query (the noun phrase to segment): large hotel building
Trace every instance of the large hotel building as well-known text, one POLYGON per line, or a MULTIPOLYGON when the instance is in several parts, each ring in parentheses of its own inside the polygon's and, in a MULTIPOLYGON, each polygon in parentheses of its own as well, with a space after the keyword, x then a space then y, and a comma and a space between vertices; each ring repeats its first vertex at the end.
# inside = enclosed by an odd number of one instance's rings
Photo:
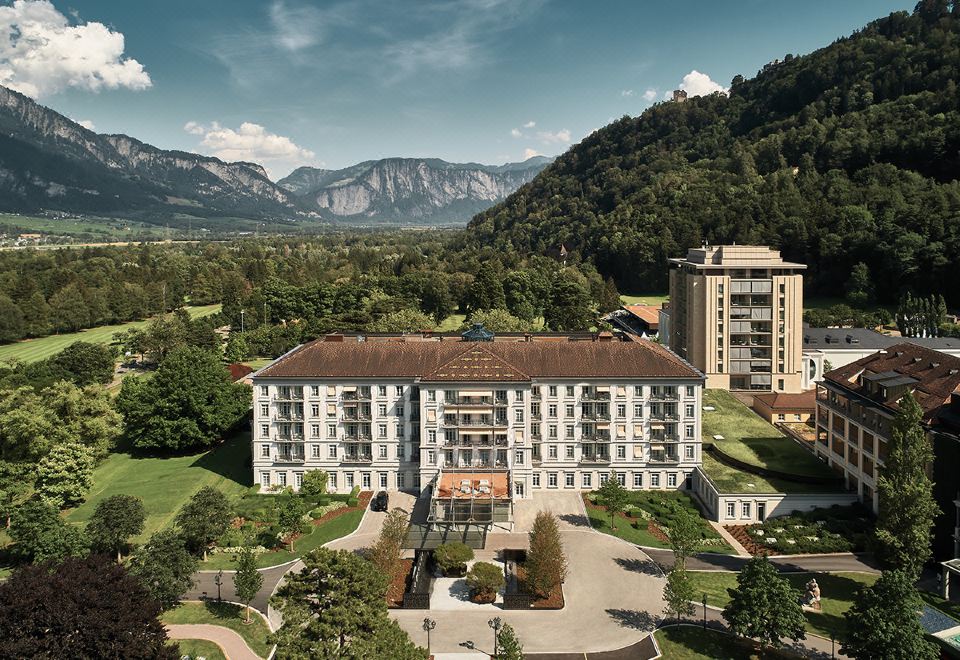
POLYGON ((937 558, 960 557, 960 397, 960 358, 904 341, 827 373, 817 388, 816 424, 816 453, 844 478, 848 487, 872 510, 878 511, 877 479, 888 453, 899 402, 906 393, 912 392, 923 411, 922 423, 934 450, 934 463, 929 467, 934 483, 934 495, 941 510, 934 529, 934 551, 937 558))
POLYGON ((801 392, 803 280, 801 271, 807 266, 784 261, 778 251, 762 246, 723 245, 690 249, 686 257, 670 259, 669 288, 670 296, 668 341, 670 348, 706 375, 708 387, 732 390, 791 392, 801 392))
MULTIPOLYGON (((653 342, 609 333, 566 335, 548 333, 494 336, 480 327, 458 336, 422 334, 397 336, 331 335, 298 347, 254 375, 253 472, 262 489, 298 487, 306 470, 326 470, 331 490, 342 492, 353 488, 406 490, 459 501, 461 508, 475 506, 478 501, 523 499, 536 489, 594 490, 612 474, 629 489, 675 489, 689 487, 690 474, 701 461, 701 398, 704 376, 675 354, 653 342)), ((449 507, 433 507, 435 518, 454 515, 449 507)), ((461 515, 474 521, 479 516, 472 510, 461 515)))

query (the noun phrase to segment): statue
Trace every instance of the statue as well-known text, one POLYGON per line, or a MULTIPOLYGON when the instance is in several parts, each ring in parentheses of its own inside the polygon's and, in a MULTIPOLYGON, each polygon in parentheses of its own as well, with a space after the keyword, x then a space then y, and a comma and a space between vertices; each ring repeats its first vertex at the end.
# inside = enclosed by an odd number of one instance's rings
POLYGON ((815 610, 821 610, 821 591, 816 579, 811 579, 805 586, 805 592, 801 599, 801 604, 806 607, 809 607, 815 610))

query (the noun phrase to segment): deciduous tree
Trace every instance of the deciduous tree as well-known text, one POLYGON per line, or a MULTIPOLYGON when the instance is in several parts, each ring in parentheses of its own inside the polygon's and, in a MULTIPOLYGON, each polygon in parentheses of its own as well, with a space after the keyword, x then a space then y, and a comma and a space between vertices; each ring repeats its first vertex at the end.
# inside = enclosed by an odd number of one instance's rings
POLYGON ((104 345, 78 341, 69 345, 52 358, 50 362, 71 374, 71 381, 81 387, 96 384, 107 384, 113 379, 115 358, 110 348, 104 345))
POLYGON ((151 658, 172 660, 179 657, 176 647, 167 645, 167 633, 158 617, 162 609, 138 579, 106 557, 91 556, 84 558, 69 558, 58 564, 48 563, 19 568, 6 582, 0 583, 0 657, 11 658, 151 658))
POLYGON ((222 492, 211 486, 204 486, 194 494, 178 513, 175 521, 189 549, 194 552, 202 552, 205 561, 209 544, 226 531, 232 519, 232 511, 228 500, 222 492))
POLYGON ((306 508, 302 498, 295 496, 288 496, 279 498, 278 507, 278 524, 282 533, 286 536, 291 553, 294 551, 295 536, 299 531, 304 522, 304 516, 306 512, 306 508))
POLYGON ((307 471, 303 476, 299 492, 306 497, 315 498, 325 494, 327 490, 328 476, 327 471, 315 469, 307 471))
POLYGON ((67 525, 60 516, 56 508, 38 499, 33 498, 21 505, 14 514, 9 533, 15 543, 12 552, 22 560, 29 562, 41 562, 47 560, 60 561, 69 556, 83 556, 88 552, 89 544, 87 538, 79 528, 67 525))
POLYGON ((250 405, 251 393, 247 386, 232 382, 228 372, 217 355, 210 351, 191 347, 175 349, 162 363, 150 379, 131 377, 125 379, 116 405, 123 416, 127 435, 136 447, 177 450, 210 446, 222 438, 224 433, 246 413, 250 405))
POLYGON ((402 510, 396 507, 387 514, 381 527, 378 538, 368 552, 368 559, 387 576, 391 579, 395 576, 399 568, 403 547, 409 525, 408 515, 402 510))
POLYGON ((676 510, 667 533, 671 548, 674 554, 675 566, 684 568, 686 559, 694 553, 701 538, 701 525, 700 518, 692 511, 685 507, 678 507, 676 510))
POLYGON ((190 553, 182 536, 175 530, 168 529, 157 532, 135 552, 130 561, 130 571, 137 576, 152 598, 161 604, 163 611, 177 605, 181 596, 193 586, 192 576, 198 568, 199 562, 196 556, 190 553))
POLYGON ((679 621, 682 616, 692 614, 695 608, 691 602, 695 596, 693 586, 685 569, 682 565, 678 564, 668 573, 666 582, 664 586, 663 597, 666 604, 666 614, 674 614, 679 621))
POLYGON ((259 591, 263 583, 263 575, 257 570, 256 557, 251 547, 242 547, 238 555, 237 569, 233 576, 236 597, 244 604, 246 612, 246 621, 250 623, 250 603, 259 591))
POLYGON ((762 645, 780 646, 783 638, 795 640, 805 639, 805 620, 798 596, 786 579, 780 577, 772 563, 765 557, 755 557, 746 564, 737 577, 738 587, 728 590, 731 600, 721 613, 734 633, 745 637, 758 639, 762 645))
POLYGON ((597 491, 597 496, 598 502, 605 507, 610 515, 611 525, 612 530, 616 531, 616 516, 624 510, 629 501, 629 493, 623 485, 618 480, 616 473, 611 472, 608 479, 597 491))
POLYGON ((86 528, 86 532, 94 548, 100 550, 116 554, 119 563, 122 552, 131 537, 139 534, 144 530, 145 512, 141 498, 130 495, 118 494, 106 498, 98 503, 86 528))
POLYGON ((39 461, 36 471, 35 490, 40 497, 58 508, 71 507, 83 502, 93 480, 94 459, 92 449, 77 443, 66 443, 53 447, 48 454, 39 461))

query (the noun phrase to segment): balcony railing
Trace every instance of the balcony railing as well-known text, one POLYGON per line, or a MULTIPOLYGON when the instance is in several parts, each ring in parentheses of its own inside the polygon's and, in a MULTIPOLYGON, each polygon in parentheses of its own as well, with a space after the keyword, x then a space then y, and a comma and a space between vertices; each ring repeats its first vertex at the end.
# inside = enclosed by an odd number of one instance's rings
POLYGON ((609 456, 593 455, 585 455, 580 458, 579 462, 582 464, 608 464, 612 461, 609 456))
POLYGON ((300 454, 290 454, 281 453, 277 455, 276 461, 281 462, 300 463, 305 462, 305 456, 300 454))
POLYGON ((587 402, 592 401, 610 401, 610 392, 585 392, 581 397, 581 401, 587 402))
POLYGON ((592 434, 584 434, 581 438, 582 441, 591 442, 608 442, 611 440, 611 436, 607 433, 594 433, 592 434))
POLYGON ((303 434, 278 434, 276 437, 276 441, 281 442, 303 442, 305 438, 303 434))
POLYGON ((302 401, 304 397, 301 389, 296 391, 278 392, 274 394, 273 401, 302 401))
POLYGON ((372 454, 349 454, 349 453, 342 456, 341 461, 343 463, 372 463, 373 459, 372 454))
POLYGON ((663 464, 670 464, 679 463, 680 459, 679 455, 669 454, 663 454, 651 453, 648 463, 663 464))
POLYGON ((371 398, 371 392, 361 392, 346 392, 342 393, 341 397, 342 401, 346 402, 361 401, 369 401, 371 398))
POLYGON ((583 413, 580 418, 585 421, 610 421, 611 417, 610 413, 583 413))
POLYGON ((295 412, 278 412, 280 411, 274 413, 274 419, 280 421, 302 421, 304 417, 303 413, 295 412))

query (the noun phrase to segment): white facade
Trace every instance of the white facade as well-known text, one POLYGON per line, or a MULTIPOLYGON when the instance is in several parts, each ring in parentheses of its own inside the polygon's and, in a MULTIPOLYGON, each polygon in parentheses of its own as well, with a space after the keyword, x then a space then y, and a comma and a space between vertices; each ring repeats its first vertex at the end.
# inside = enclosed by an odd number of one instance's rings
POLYGON ((263 491, 290 486, 298 490, 304 472, 321 469, 328 473, 331 492, 349 492, 355 485, 364 490, 394 489, 421 492, 442 469, 485 468, 510 470, 512 497, 529 497, 533 489, 593 490, 614 473, 628 489, 674 489, 691 487, 689 479, 701 460, 701 414, 702 378, 659 378, 604 380, 533 380, 521 382, 423 382, 418 378, 373 380, 361 379, 264 378, 254 376, 253 477, 263 491))

